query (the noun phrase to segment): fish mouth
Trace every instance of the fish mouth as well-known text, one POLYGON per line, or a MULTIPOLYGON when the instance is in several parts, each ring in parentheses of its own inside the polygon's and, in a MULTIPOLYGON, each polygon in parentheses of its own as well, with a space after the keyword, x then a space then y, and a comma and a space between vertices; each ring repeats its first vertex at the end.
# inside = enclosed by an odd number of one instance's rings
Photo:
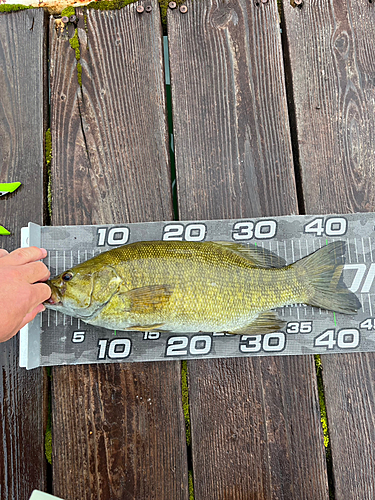
POLYGON ((50 298, 43 303, 46 306, 50 305, 57 306, 62 306, 62 302, 59 300, 55 300, 57 299, 51 296, 50 298))
POLYGON ((46 283, 51 289, 51 294, 50 298, 46 300, 43 304, 48 307, 49 306, 61 306, 63 305, 59 291, 51 282, 47 281, 46 283))

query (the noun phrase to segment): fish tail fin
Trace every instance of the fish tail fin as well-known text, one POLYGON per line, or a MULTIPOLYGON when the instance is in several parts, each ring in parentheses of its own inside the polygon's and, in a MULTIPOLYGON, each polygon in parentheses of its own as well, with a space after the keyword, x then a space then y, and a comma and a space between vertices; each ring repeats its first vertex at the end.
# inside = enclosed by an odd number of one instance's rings
POLYGON ((361 307, 360 302, 354 293, 348 290, 342 279, 343 264, 345 260, 344 256, 346 249, 346 243, 342 241, 336 241, 324 247, 296 262, 292 266, 303 280, 306 287, 306 298, 305 303, 320 308, 346 314, 355 314, 361 307))

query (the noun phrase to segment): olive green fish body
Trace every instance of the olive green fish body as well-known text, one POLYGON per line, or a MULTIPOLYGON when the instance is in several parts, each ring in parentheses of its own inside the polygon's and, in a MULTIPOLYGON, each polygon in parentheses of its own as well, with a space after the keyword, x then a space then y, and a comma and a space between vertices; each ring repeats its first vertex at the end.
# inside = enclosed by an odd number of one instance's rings
POLYGON ((283 266, 283 261, 273 254, 257 248, 228 243, 168 242, 141 242, 128 245, 103 253, 63 273, 49 282, 52 289, 52 297, 46 306, 80 318, 90 324, 117 330, 154 330, 177 332, 218 332, 247 333, 258 331, 262 333, 278 330, 284 324, 269 309, 295 303, 308 303, 329 308, 333 304, 338 312, 353 313, 358 307, 358 299, 345 288, 337 288, 342 269, 342 255, 345 250, 345 244, 336 242, 315 253, 289 266, 283 266), (317 288, 321 287, 329 297, 319 302, 317 288), (332 302, 332 295, 340 299, 332 302))

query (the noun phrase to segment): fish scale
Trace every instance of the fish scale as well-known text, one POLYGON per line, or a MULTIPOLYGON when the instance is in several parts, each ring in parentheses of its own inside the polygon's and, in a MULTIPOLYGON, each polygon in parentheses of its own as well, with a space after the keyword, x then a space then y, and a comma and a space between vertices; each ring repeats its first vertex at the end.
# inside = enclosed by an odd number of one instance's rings
MULTIPOLYGON (((182 359, 201 359, 213 357, 256 356, 371 351, 375 351, 374 331, 375 262, 373 258, 375 214, 291 216, 213 221, 183 221, 87 226, 42 227, 31 223, 23 232, 24 245, 42 246, 48 250, 52 277, 69 267, 74 267, 87 258, 107 251, 125 245, 130 248, 132 244, 142 241, 166 241, 173 245, 174 265, 153 271, 161 278, 147 285, 150 289, 127 294, 128 289, 142 289, 152 267, 150 261, 141 271, 135 267, 127 279, 119 270, 110 276, 114 291, 121 287, 119 302, 126 309, 132 309, 133 326, 138 326, 140 331, 120 331, 113 322, 110 329, 85 323, 84 319, 65 315, 52 309, 47 311, 21 332, 21 351, 20 364, 27 367, 67 364, 182 359), (356 294, 362 305, 357 314, 346 315, 316 307, 312 284, 304 292, 289 267, 292 263, 335 241, 344 241, 346 248, 343 282, 356 294), (224 245, 222 254, 208 257, 204 252, 196 254, 196 261, 211 266, 204 272, 190 260, 181 268, 184 252, 174 242, 196 243, 214 241, 224 245), (237 245, 261 249, 260 267, 263 271, 258 275, 257 286, 250 276, 254 269, 245 262, 243 252, 237 245), (274 322, 277 329, 268 333, 246 329, 242 315, 246 309, 248 325, 258 313, 251 306, 255 301, 264 314, 261 326, 274 322), (170 313, 168 328, 157 310, 159 306, 170 313), (224 289, 229 284, 229 290, 218 298, 216 288, 224 289), (172 331, 173 321, 179 323, 181 329, 172 331), (225 270, 224 276, 217 276, 218 267, 225 270), (180 284, 173 283, 173 293, 170 283, 180 276, 180 284), (186 286, 195 281, 200 284, 198 288, 186 286), (240 329, 235 336, 226 332, 240 329), (310 300, 314 306, 299 304, 310 300), (248 280, 242 276, 246 269, 248 280), (148 315, 142 317, 142 308, 148 315)), ((330 287, 326 284, 320 290, 328 308, 326 293, 330 287)), ((116 255, 115 266, 119 265, 120 249, 110 255, 116 255)), ((104 293, 106 288, 96 286, 104 293)))

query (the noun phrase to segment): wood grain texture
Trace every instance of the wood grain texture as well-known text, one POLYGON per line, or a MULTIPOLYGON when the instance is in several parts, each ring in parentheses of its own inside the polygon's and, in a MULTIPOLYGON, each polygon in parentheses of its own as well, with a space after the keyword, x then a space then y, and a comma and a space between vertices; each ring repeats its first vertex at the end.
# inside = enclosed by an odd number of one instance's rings
POLYGON ((172 215, 171 208, 170 177, 164 91, 164 79, 162 71, 162 35, 157 21, 158 11, 155 6, 152 14, 139 15, 133 6, 121 11, 88 11, 86 20, 87 32, 81 14, 78 29, 82 70, 82 90, 78 85, 74 50, 70 50, 68 39, 74 35, 73 29, 58 36, 53 35, 53 49, 56 56, 52 62, 54 98, 59 105, 52 108, 52 116, 56 126, 52 132, 54 139, 54 158, 59 167, 53 171, 53 184, 61 191, 65 189, 74 192, 74 196, 61 197, 59 208, 54 214, 54 224, 73 223, 77 209, 84 213, 83 223, 145 221, 154 218, 168 220, 172 215), (64 51, 56 50, 61 44, 65 47, 64 51))
POLYGON ((234 216, 245 214, 254 216, 296 213, 295 189, 284 82, 282 59, 276 6, 272 4, 255 6, 254 2, 238 1, 228 4, 224 2, 204 2, 188 5, 188 14, 182 16, 178 10, 168 12, 172 91, 174 95, 174 127, 179 208, 184 218, 203 217, 203 211, 197 211, 204 201, 211 218, 234 216))
MULTIPOLYGON (((375 4, 367 1, 330 2, 318 1, 305 1, 302 8, 294 8, 285 0, 284 5, 285 25, 289 50, 297 128, 298 146, 305 204, 309 213, 337 213, 374 210, 375 181, 375 4)), ((323 375, 332 452, 335 500, 345 500, 349 498, 374 499, 375 449, 374 422, 375 358, 373 353, 323 356, 323 375)))
POLYGON ((82 366, 55 369, 53 381, 53 451, 54 493, 65 499, 187 499, 187 473, 184 423, 181 414, 180 368, 178 363, 148 363, 132 366, 119 364, 82 366))
MULTIPOLYGON (((277 9, 276 2, 261 3, 234 1, 229 4, 209 0, 195 3, 187 2, 188 12, 183 15, 176 10, 169 13, 168 19, 179 210, 180 219, 246 217, 272 214, 279 215, 297 211, 277 9)), ((221 359, 189 362, 189 392, 192 430, 192 446, 195 498, 199 500, 219 499, 299 499, 328 499, 328 486, 314 363, 312 357, 268 358, 253 359, 221 359)))
POLYGON ((375 184, 371 181, 375 173, 374 145, 375 141, 375 43, 375 9, 373 4, 365 0, 323 2, 307 0, 301 9, 292 7, 288 1, 284 0, 285 26, 289 49, 298 140, 298 145, 306 213, 326 213, 330 210, 341 213, 375 210, 375 184))
POLYGON ((311 356, 301 357, 273 357, 258 359, 222 359, 189 363, 189 387, 191 415, 195 499, 240 499, 246 500, 281 499, 329 499, 322 439, 319 420, 320 412, 314 373, 314 361, 311 356))
MULTIPOLYGON (((51 26, 51 85, 53 160, 53 224, 102 223, 147 221, 172 217, 171 191, 164 95, 160 17, 156 2, 152 2, 153 12, 138 16, 135 4, 114 12, 89 11, 84 25, 83 13, 79 13, 78 29, 82 70, 82 89, 78 84, 75 54, 67 39, 74 34, 57 33, 52 19, 51 26)), ((188 499, 186 441, 181 399, 181 383, 180 364, 176 362, 162 363, 101 365, 54 368, 53 373, 53 462, 54 494, 65 499, 188 499)))
MULTIPOLYGON (((0 224, 11 230, 12 236, 0 236, 0 246, 10 251, 20 246, 20 229, 31 220, 37 223, 43 223, 44 188, 43 182, 44 158, 44 137, 46 124, 45 99, 46 24, 43 10, 29 10, 16 13, 0 15, 0 182, 20 181, 23 185, 12 195, 0 199, 0 224)), ((0 346, 0 441, 1 445, 0 462, 0 500, 28 500, 33 489, 46 489, 46 462, 44 452, 44 429, 45 419, 44 374, 42 369, 27 371, 19 366, 19 344, 18 335, 0 346)))

